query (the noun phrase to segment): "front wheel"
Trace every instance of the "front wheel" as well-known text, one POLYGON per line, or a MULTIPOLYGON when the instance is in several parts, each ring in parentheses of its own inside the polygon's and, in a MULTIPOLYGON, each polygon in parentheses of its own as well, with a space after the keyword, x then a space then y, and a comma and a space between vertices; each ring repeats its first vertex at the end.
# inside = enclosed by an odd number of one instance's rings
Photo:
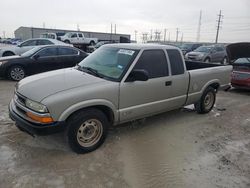
POLYGON ((210 87, 208 87, 203 93, 199 101, 195 104, 195 108, 197 112, 198 113, 202 114, 210 112, 214 106, 216 99, 216 90, 214 88, 210 87))
POLYGON ((90 46, 94 46, 95 44, 94 40, 93 42, 92 40, 90 43, 90 46))
POLYGON ((85 153, 93 151, 102 145, 105 140, 107 133, 108 126, 108 122, 107 118, 104 114, 104 113, 97 109, 87 109, 79 112, 75 114, 69 119, 68 123, 67 136, 68 142, 72 150, 76 152, 77 153, 85 153))
POLYGON ((23 67, 19 66, 12 66, 8 71, 8 78, 15 81, 19 81, 25 77, 25 71, 23 67))

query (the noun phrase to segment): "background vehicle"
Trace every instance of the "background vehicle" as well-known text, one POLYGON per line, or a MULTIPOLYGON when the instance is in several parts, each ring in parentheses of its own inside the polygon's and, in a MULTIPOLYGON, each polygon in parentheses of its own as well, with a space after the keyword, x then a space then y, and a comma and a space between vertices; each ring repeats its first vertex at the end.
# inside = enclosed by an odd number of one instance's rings
POLYGON ((106 44, 116 43, 113 41, 101 41, 99 42, 93 46, 89 46, 87 49, 87 51, 91 53, 100 47, 106 44))
POLYGON ((233 69, 231 81, 232 86, 236 88, 246 89, 250 89, 250 43, 235 43, 227 46, 228 55, 230 59, 231 62, 232 60, 233 69))
POLYGON ((0 50, 0 57, 15 55, 20 55, 25 52, 35 47, 35 46, 48 45, 68 45, 60 41, 53 39, 46 39, 38 38, 36 39, 30 39, 25 41, 21 43, 16 46, 1 47, 0 50))
POLYGON ((194 104, 198 113, 207 113, 213 108, 216 97, 216 91, 220 88, 228 87, 232 66, 225 66, 214 64, 191 62, 190 61, 184 62, 182 52, 176 47, 163 45, 109 44, 101 47, 86 58, 73 69, 65 69, 42 74, 26 78, 19 82, 16 89, 16 94, 10 105, 10 116, 16 123, 19 128, 31 134, 46 134, 63 130, 67 126, 66 133, 68 142, 73 150, 78 153, 83 153, 92 151, 99 147, 104 141, 107 134, 109 125, 114 125, 142 118, 163 112, 173 110, 189 104, 194 104))
POLYGON ((219 62, 222 64, 227 64, 228 62, 228 60, 226 50, 224 46, 220 45, 212 45, 210 46, 201 46, 196 49, 193 51, 186 54, 185 57, 188 60, 196 61, 211 62, 219 62))
POLYGON ((87 55, 86 53, 80 50, 73 47, 67 46, 53 45, 48 46, 42 46, 36 47, 24 53, 20 56, 13 56, 0 58, 0 76, 8 78, 14 80, 19 80, 23 79, 26 75, 30 75, 34 74, 63 68, 72 67, 74 66, 86 57, 87 55))
POLYGON ((56 33, 42 33, 40 36, 40 38, 47 38, 60 40, 60 37, 66 34, 62 32, 58 32, 56 33))
POLYGON ((66 43, 75 44, 85 44, 93 46, 94 45, 98 42, 98 39, 96 38, 86 38, 83 33, 79 32, 71 32, 67 33, 63 36, 60 37, 60 40, 66 43))
POLYGON ((181 44, 180 48, 182 51, 184 56, 186 53, 187 53, 192 51, 196 49, 201 46, 203 45, 199 43, 187 43, 182 45, 181 44))

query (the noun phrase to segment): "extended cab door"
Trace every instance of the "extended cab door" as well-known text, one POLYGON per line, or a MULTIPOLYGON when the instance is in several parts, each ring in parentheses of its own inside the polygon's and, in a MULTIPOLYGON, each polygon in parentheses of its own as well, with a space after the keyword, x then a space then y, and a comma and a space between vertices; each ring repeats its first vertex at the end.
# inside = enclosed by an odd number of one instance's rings
MULTIPOLYGON (((131 67, 134 66, 133 69, 143 69, 147 71, 149 75, 149 80, 145 81, 140 81, 128 82, 125 80, 121 82, 120 89, 120 102, 119 106, 120 112, 120 121, 122 122, 131 120, 143 117, 149 115, 157 113, 171 108, 171 99, 172 81, 170 76, 169 78, 169 69, 165 51, 161 49, 154 50, 144 50, 135 65, 131 65, 131 67)), ((127 74, 125 77, 129 75, 127 74)))
POLYGON ((186 72, 186 67, 184 64, 185 62, 182 55, 180 51, 176 49, 167 49, 168 58, 170 63, 170 73, 171 75, 169 76, 172 83, 172 88, 170 96, 171 100, 171 105, 173 105, 173 107, 180 107, 184 105, 186 101, 188 89, 189 89, 189 74, 187 70, 186 72))

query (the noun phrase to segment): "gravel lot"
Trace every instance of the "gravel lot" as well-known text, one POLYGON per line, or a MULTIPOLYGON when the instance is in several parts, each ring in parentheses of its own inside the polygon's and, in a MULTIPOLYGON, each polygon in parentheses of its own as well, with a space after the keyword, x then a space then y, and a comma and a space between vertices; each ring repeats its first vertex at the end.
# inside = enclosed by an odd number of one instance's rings
POLYGON ((226 188, 230 187, 241 188, 250 187, 250 118, 249 114, 250 106, 250 92, 238 90, 232 90, 228 92, 218 92, 216 106, 210 114, 200 115, 192 110, 192 106, 184 109, 163 114, 149 118, 142 122, 130 123, 112 129, 104 145, 94 152, 83 155, 77 155, 70 150, 64 140, 62 134, 34 138, 19 131, 8 117, 8 104, 13 94, 15 82, 0 80, 0 187, 6 188, 11 187, 23 187, 27 188, 44 187, 127 187, 162 187, 179 188, 183 187, 198 188, 226 188))

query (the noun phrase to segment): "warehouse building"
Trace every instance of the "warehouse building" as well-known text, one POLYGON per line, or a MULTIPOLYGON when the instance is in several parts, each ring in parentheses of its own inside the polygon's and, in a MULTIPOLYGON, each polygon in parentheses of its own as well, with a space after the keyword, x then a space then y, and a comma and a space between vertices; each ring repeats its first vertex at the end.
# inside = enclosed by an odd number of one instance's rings
MULTIPOLYGON (((76 32, 78 31, 71 30, 53 29, 44 28, 26 27, 21 26, 14 32, 15 36, 15 38, 19 38, 23 40, 26 40, 32 38, 39 38, 41 34, 48 33, 58 33, 56 34, 62 35, 67 32, 76 32)), ((89 38, 98 38, 99 41, 108 41, 123 42, 130 41, 130 35, 126 34, 120 34, 95 32, 83 31, 79 31, 83 33, 85 37, 89 38)))

